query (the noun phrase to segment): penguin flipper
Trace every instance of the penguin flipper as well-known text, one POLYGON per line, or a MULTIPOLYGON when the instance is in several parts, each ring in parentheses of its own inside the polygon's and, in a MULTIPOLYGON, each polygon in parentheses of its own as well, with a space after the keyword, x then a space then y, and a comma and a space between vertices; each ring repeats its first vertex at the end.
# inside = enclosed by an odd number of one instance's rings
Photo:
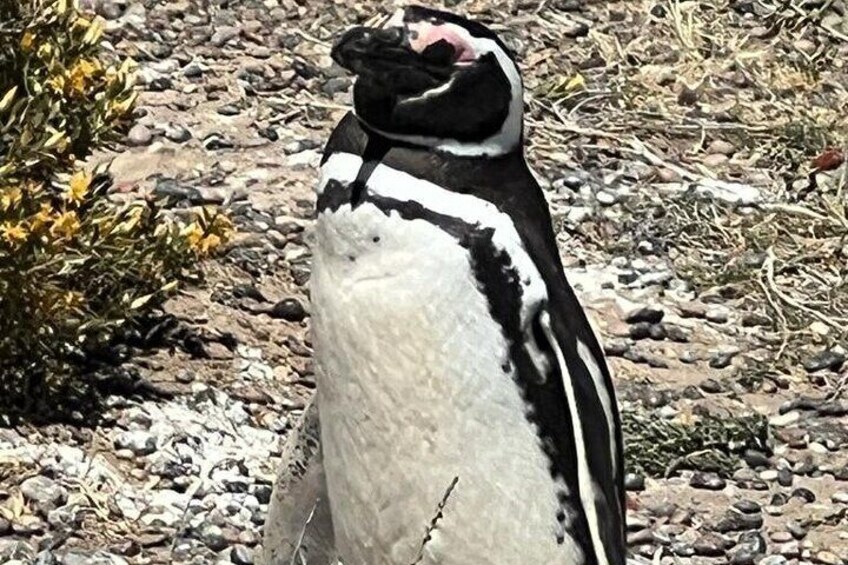
POLYGON ((263 557, 265 565, 335 565, 339 562, 335 552, 332 518, 330 513, 320 440, 318 407, 314 398, 306 409, 298 426, 287 439, 272 495, 265 525, 263 557))

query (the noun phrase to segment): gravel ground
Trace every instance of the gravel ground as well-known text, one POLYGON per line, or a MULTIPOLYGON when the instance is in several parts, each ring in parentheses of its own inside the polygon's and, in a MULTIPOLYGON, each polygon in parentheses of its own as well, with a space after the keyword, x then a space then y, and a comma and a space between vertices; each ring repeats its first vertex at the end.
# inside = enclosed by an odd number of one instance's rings
MULTIPOLYGON (((142 377, 153 393, 112 395, 94 427, 59 425, 0 429, 0 562, 49 564, 196 563, 253 563, 258 551, 281 442, 312 394, 307 285, 314 174, 325 138, 349 105, 350 79, 329 60, 329 44, 341 29, 391 9, 391 2, 308 2, 304 0, 100 1, 92 4, 108 22, 108 37, 118 52, 138 60, 143 91, 139 119, 122 151, 95 159, 114 159, 117 200, 146 194, 171 195, 177 215, 205 203, 227 206, 240 232, 223 257, 209 264, 206 284, 183 293, 166 304, 161 344, 136 351, 124 369, 142 377)), ((659 472, 640 466, 629 469, 629 541, 634 553, 668 564, 839 564, 848 561, 848 405, 844 351, 836 339, 805 342, 796 365, 755 379, 751 367, 772 362, 769 331, 774 322, 740 297, 700 288, 676 269, 675 257, 654 240, 637 238, 626 253, 615 245, 627 236, 620 229, 641 203, 711 196, 753 205, 787 198, 778 188, 805 176, 806 155, 777 167, 777 151, 753 160, 757 140, 705 139, 696 151, 679 149, 701 134, 675 135, 679 114, 662 133, 646 118, 631 130, 615 109, 634 101, 592 95, 627 73, 596 46, 612 36, 624 53, 642 36, 646 53, 663 53, 644 32, 646 22, 670 18, 683 23, 695 3, 559 1, 452 2, 452 8, 496 21, 519 54, 528 86, 529 159, 544 178, 570 280, 594 317, 611 360, 624 410, 636 417, 635 432, 654 430, 654 421, 689 427, 709 416, 731 422, 758 413, 769 421, 768 438, 728 447, 729 467, 678 461, 659 472), (559 91, 569 103, 559 106, 550 93, 559 91)), ((818 36, 794 32, 786 40, 800 52, 821 46, 844 55, 845 3, 817 2, 828 10, 818 36)), ((716 2, 751 30, 764 25, 759 2, 716 2)), ((822 90, 837 98, 844 72, 837 56, 829 64, 835 86, 822 90)), ((737 96, 714 82, 718 95, 737 96)))

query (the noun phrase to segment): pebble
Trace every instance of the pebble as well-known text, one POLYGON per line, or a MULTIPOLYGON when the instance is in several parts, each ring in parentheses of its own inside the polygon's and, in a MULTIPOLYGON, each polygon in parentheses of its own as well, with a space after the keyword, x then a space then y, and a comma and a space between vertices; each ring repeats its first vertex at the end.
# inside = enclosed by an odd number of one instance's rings
POLYGON ((237 544, 232 547, 230 554, 231 562, 237 565, 253 565, 254 561, 253 550, 246 546, 241 544, 237 544))
POLYGON ((680 315, 685 318, 705 318, 707 309, 706 305, 700 302, 694 301, 690 302, 679 304, 680 315))
POLYGON ((793 490, 791 498, 799 498, 805 502, 810 503, 816 501, 816 494, 808 488, 801 487, 793 490))
POLYGON ((625 490, 633 492, 643 491, 645 488, 645 476, 634 473, 626 473, 624 478, 625 490))
POLYGON ((203 67, 197 63, 191 63, 182 69, 183 75, 188 78, 197 78, 203 75, 204 71, 203 67))
POLYGON ((65 504, 68 498, 68 493, 66 489, 54 480, 44 476, 36 476, 25 480, 20 486, 21 492, 25 498, 32 503, 42 516, 47 516, 49 512, 65 504))
POLYGON ((141 124, 137 124, 131 128, 127 134, 126 141, 127 145, 134 147, 140 147, 149 145, 152 141, 153 137, 152 133, 149 128, 141 124))
POLYGON ((836 371, 845 363, 845 354, 843 353, 831 350, 825 350, 816 354, 804 362, 803 365, 806 371, 811 372, 827 369, 836 371))
POLYGON ((200 538, 206 546, 215 551, 221 551, 228 547, 228 543, 225 537, 222 528, 213 524, 208 524, 204 526, 200 532, 200 538))
POLYGON ((184 143, 188 141, 192 138, 191 132, 185 127, 177 125, 171 125, 165 129, 165 138, 176 143, 184 143))
POLYGON ((815 556, 815 562, 826 565, 843 565, 845 562, 840 557, 833 553, 829 551, 819 551, 815 556))
POLYGON ((726 512, 723 516, 715 525, 714 530, 721 533, 759 529, 763 524, 764 520, 762 514, 745 514, 731 510, 726 512))
POLYGON ((213 133, 206 136, 203 141, 203 147, 210 151, 233 148, 235 144, 229 139, 221 134, 213 133))
POLYGON ((331 97, 336 94, 345 92, 351 87, 351 81, 345 77, 334 77, 327 80, 324 84, 321 89, 324 93, 331 97))
POLYGON ((729 540, 717 534, 709 532, 700 536, 692 545, 695 555, 707 557, 719 557, 724 555, 726 550, 729 545, 729 540))
POLYGON ((759 451, 750 449, 744 451, 743 458, 748 466, 755 469, 757 468, 769 466, 770 461, 767 455, 759 451))
POLYGON ((662 324, 665 335, 668 339, 677 343, 689 343, 691 340, 691 331, 678 325, 668 324, 662 324))
POLYGON ((272 318, 282 319, 291 322, 299 322, 305 319, 307 315, 305 308, 301 302, 295 298, 287 298, 278 302, 270 309, 269 314, 272 318))
POLYGON ((788 426, 797 422, 800 418, 800 413, 797 411, 791 411, 784 414, 778 415, 773 417, 769 419, 769 425, 776 427, 783 427, 788 426))
POLYGON ((221 47, 231 40, 237 38, 241 32, 241 28, 234 26, 219 26, 210 39, 210 43, 216 47, 221 47))
POLYGON ((718 154, 730 156, 735 152, 735 146, 731 143, 727 141, 719 139, 715 139, 709 144, 707 148, 707 152, 711 154, 718 154))
POLYGON ((707 310, 704 315, 707 320, 714 323, 721 324, 728 322, 729 318, 729 314, 726 308, 722 308, 714 307, 707 310))
POLYGON ((653 325, 648 322, 637 322, 631 324, 628 331, 629 333, 629 337, 634 340, 642 340, 647 338, 651 336, 652 330, 653 325))
POLYGON ((714 394, 724 392, 724 388, 719 381, 715 379, 709 378, 701 382, 699 386, 703 391, 707 393, 714 394))
POLYGON ((618 202, 618 196, 609 192, 600 190, 595 195, 596 200, 603 206, 612 206, 618 202))
POLYGON ((156 437, 148 432, 140 430, 131 430, 119 434, 115 440, 115 447, 118 449, 128 449, 138 456, 143 456, 151 454, 155 452, 157 448, 156 437))
POLYGON ((802 524, 795 520, 791 520, 786 523, 786 528, 789 533, 797 540, 801 540, 807 536, 807 530, 802 524))
POLYGON ((742 317, 741 321, 742 327, 768 326, 772 324, 772 320, 767 316, 757 313, 747 313, 742 317))
POLYGON ((761 506, 757 502, 750 500, 746 499, 742 499, 734 503, 732 506, 741 512, 747 514, 753 514, 761 512, 761 506))
POLYGON ((801 551, 800 544, 796 541, 790 541, 781 544, 778 548, 778 553, 782 555, 790 558, 799 557, 801 556, 801 551))
POLYGON ((848 491, 841 491, 833 494, 831 497, 832 502, 839 504, 848 504, 848 491))
POLYGON ((235 116, 241 113, 241 110, 236 106, 232 104, 227 104, 222 106, 217 109, 217 113, 224 116, 235 116))
POLYGON ((771 555, 766 557, 759 561, 758 565, 783 565, 787 563, 787 559, 785 557, 778 555, 771 555))
POLYGON ((762 536, 757 532, 746 532, 741 535, 737 544, 733 549, 730 555, 732 565, 751 565, 755 562, 757 558, 765 553, 767 549, 766 543, 762 536))
POLYGON ((703 164, 709 167, 715 167, 723 164, 728 161, 728 156, 723 154, 710 154, 705 156, 702 160, 703 164))
POLYGON ((712 355, 709 361, 709 366, 713 368, 720 369, 728 367, 732 364, 733 358, 739 353, 736 351, 728 351, 724 352, 718 352, 712 355))
POLYGON ((564 24, 564 28, 561 31, 565 37, 573 38, 584 37, 588 35, 589 31, 589 27, 586 23, 580 22, 569 22, 564 24))
POLYGON ((727 484, 726 480, 714 473, 699 472, 695 472, 692 476, 689 483, 693 488, 716 491, 724 489, 727 484))

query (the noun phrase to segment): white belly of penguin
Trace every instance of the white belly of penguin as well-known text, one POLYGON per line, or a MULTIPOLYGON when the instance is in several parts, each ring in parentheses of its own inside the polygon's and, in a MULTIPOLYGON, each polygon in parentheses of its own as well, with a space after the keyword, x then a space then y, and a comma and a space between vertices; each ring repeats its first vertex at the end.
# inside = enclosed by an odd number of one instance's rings
POLYGON ((353 210, 348 204, 318 217, 312 280, 314 342, 325 466, 338 550, 344 565, 562 565, 582 562, 580 551, 569 537, 557 544, 557 491, 565 487, 552 479, 534 427, 525 419, 526 406, 512 375, 501 368, 508 359, 507 343, 472 272, 468 251, 448 234, 424 220, 405 220, 395 211, 388 216, 367 201, 353 210))

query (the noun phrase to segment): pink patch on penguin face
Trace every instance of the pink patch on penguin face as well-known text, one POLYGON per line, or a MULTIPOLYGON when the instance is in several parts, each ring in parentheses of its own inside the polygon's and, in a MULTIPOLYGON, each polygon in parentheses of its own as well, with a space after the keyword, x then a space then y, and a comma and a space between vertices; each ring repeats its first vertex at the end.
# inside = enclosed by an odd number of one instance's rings
POLYGON ((416 24, 410 25, 410 30, 414 36, 410 41, 411 47, 416 51, 420 53, 424 51, 428 46, 443 40, 451 44, 455 50, 455 62, 460 63, 467 63, 475 60, 477 56, 473 47, 456 31, 449 24, 435 25, 428 23, 422 22, 416 24))

